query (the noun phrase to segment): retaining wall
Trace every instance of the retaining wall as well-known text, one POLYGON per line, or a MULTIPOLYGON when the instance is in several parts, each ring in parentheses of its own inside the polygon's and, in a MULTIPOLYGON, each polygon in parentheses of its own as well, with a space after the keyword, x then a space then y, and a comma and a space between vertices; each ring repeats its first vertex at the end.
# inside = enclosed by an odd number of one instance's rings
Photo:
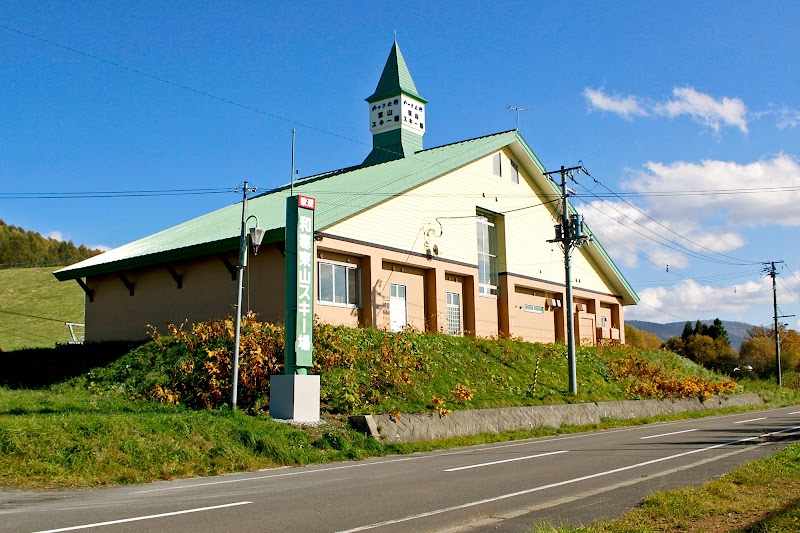
POLYGON ((674 400, 643 400, 555 405, 455 411, 441 418, 437 413, 403 414, 400 418, 389 415, 362 415, 350 417, 350 422, 355 428, 370 434, 377 439, 399 442, 409 442, 490 432, 498 433, 513 430, 599 423, 604 419, 628 419, 643 418, 657 415, 716 409, 733 406, 743 406, 764 404, 762 398, 756 394, 744 394, 727 397, 713 397, 703 401, 697 398, 674 400))

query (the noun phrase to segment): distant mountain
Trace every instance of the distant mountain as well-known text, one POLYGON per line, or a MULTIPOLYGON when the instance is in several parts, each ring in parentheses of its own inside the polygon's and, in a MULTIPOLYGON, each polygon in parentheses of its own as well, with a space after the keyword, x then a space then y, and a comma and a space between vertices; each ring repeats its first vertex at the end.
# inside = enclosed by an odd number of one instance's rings
MULTIPOLYGON (((640 330, 649 332, 654 334, 665 341, 671 337, 678 336, 682 334, 686 322, 674 322, 662 324, 651 322, 635 320, 625 320, 626 324, 630 325, 640 330)), ((722 320, 722 323, 727 332, 732 347, 738 350, 742 342, 747 337, 747 331, 753 325, 741 322, 722 320)), ((707 326, 713 323, 713 319, 700 321, 707 326)), ((692 326, 697 321, 692 321, 692 326)))

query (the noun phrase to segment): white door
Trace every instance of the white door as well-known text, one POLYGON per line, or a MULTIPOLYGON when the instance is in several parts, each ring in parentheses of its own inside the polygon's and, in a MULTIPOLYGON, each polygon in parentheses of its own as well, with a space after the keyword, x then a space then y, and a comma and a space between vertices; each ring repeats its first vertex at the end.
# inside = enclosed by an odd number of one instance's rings
POLYGON ((407 313, 406 286, 398 284, 390 284, 390 325, 391 331, 399 332, 407 325, 407 313))

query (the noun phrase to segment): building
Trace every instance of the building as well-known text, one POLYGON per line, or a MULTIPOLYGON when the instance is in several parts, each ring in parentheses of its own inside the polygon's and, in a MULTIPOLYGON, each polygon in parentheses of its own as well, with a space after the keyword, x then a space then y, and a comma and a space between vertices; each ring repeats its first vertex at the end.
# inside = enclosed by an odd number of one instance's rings
MULTIPOLYGON (((394 43, 374 94, 367 98, 373 147, 362 164, 301 179, 294 184, 294 193, 316 198, 316 261, 315 313, 322 322, 397 330, 406 326, 456 335, 515 336, 540 343, 565 340, 563 253, 558 244, 548 243, 560 218, 559 191, 518 131, 508 131, 423 150, 426 101, 418 92, 398 46, 394 43)), ((161 328, 168 322, 192 322, 231 315, 235 298, 241 206, 237 203, 57 271, 58 280, 76 280, 86 292, 86 340, 95 341, 144 338, 147 323, 161 328)), ((637 303, 638 297, 595 237, 592 245, 574 250, 572 271, 576 337, 581 344, 595 344, 609 339, 624 342, 624 306, 637 303)), ((264 321, 282 321, 284 301, 284 251, 285 199, 291 193, 288 185, 248 200, 248 211, 268 230, 258 254, 249 259, 245 301, 264 321)))

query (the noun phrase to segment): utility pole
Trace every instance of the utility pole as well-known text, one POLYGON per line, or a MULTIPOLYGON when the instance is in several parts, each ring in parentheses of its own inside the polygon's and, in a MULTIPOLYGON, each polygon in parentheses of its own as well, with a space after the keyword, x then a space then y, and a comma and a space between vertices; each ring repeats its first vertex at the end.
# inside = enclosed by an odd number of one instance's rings
POLYGON ((232 379, 231 406, 234 411, 237 407, 238 383, 239 370, 238 372, 240 345, 241 315, 244 270, 246 262, 247 252, 247 236, 246 232, 247 216, 247 205, 248 193, 257 191, 255 187, 250 187, 246 180, 241 190, 243 194, 241 227, 239 249, 239 261, 237 267, 237 298, 235 310, 235 328, 234 351, 232 370, 232 379))
POLYGON ((544 173, 548 177, 553 174, 560 173, 561 177, 561 195, 562 203, 561 224, 555 226, 555 238, 547 241, 560 243, 564 254, 565 276, 565 300, 564 307, 567 317, 567 339, 569 383, 569 395, 577 395, 576 359, 575 352, 574 324, 571 271, 571 253, 573 248, 585 246, 591 243, 591 239, 584 234, 583 224, 583 217, 577 213, 569 214, 569 190, 566 185, 567 176, 572 179, 571 173, 576 170, 586 172, 582 165, 568 168, 561 166, 561 170, 544 173))
POLYGON ((763 263, 765 265, 764 272, 772 278, 773 298, 774 323, 775 345, 777 380, 777 386, 782 387, 782 379, 781 364, 780 349, 779 326, 778 319, 783 318, 778 315, 777 299, 776 278, 777 274, 776 263, 783 263, 783 261, 773 261, 769 262, 763 263))

